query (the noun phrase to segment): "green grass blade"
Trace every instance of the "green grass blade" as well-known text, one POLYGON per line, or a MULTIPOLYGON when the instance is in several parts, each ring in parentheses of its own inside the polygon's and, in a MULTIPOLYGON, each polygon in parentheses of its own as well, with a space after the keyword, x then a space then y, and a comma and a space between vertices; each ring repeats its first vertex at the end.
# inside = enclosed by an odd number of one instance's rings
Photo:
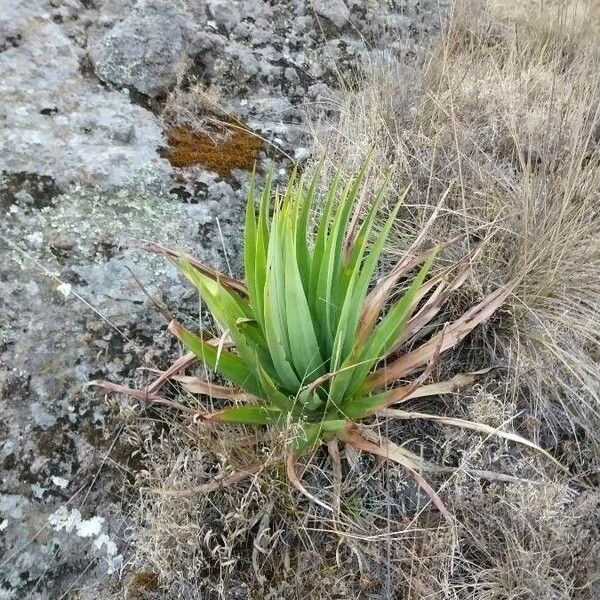
MULTIPOLYGON (((346 263, 349 274, 357 262, 361 261, 369 241, 376 214, 383 198, 388 189, 393 172, 390 171, 378 189, 365 218, 362 223, 356 236, 346 263)), ((409 188, 407 188, 398 201, 397 208, 401 207, 408 192, 409 188)), ((384 230, 383 235, 386 235, 384 230)))

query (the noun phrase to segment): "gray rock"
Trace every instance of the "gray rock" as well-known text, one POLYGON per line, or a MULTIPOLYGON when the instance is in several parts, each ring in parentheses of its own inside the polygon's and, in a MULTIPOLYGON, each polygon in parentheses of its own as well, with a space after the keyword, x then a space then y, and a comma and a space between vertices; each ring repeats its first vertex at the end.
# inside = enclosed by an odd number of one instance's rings
POLYGON ((131 103, 128 94, 104 89, 101 85, 84 77, 79 67, 83 52, 58 24, 54 23, 39 7, 36 12, 29 8, 13 26, 12 33, 18 41, 0 54, 0 170, 9 173, 26 172, 51 177, 62 190, 77 182, 111 188, 144 184, 155 190, 167 184, 171 166, 157 154, 157 149, 165 143, 159 120, 148 111, 131 103))
POLYGON ((343 0, 326 0, 326 1, 314 3, 314 9, 317 14, 329 20, 338 28, 342 28, 348 21, 350 17, 350 12, 343 0))
POLYGON ((89 40, 89 54, 98 77, 108 83, 131 87, 148 96, 155 97, 164 93, 175 84, 178 76, 184 72, 188 60, 187 49, 187 36, 185 14, 171 7, 168 3, 152 2, 140 2, 131 13, 98 38, 89 40))
MULTIPOLYGON (((91 379, 104 378, 139 386, 137 367, 144 365, 166 366, 177 347, 158 314, 132 278, 131 272, 183 319, 197 313, 197 294, 167 261, 132 248, 138 240, 155 239, 171 246, 181 245, 219 269, 239 271, 239 242, 243 211, 243 191, 205 175, 204 182, 214 187, 214 199, 202 205, 184 205, 172 196, 155 196, 125 189, 112 193, 83 188, 47 199, 45 208, 25 201, 22 194, 14 190, 0 230, 0 415, 0 531, 3 559, 0 563, 0 597, 12 600, 28 596, 41 599, 58 598, 72 586, 103 580, 118 570, 125 547, 122 528, 128 525, 119 505, 126 472, 134 473, 133 449, 121 436, 122 423, 115 421, 115 410, 104 405, 101 394, 86 386, 91 379)), ((0 198, 7 193, 0 185, 0 198)))

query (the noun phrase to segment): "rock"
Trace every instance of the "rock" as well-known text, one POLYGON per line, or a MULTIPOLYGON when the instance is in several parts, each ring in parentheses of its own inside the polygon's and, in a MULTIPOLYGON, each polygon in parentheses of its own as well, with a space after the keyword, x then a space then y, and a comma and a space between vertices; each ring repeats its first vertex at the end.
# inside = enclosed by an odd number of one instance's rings
POLYGON ((124 483, 123 473, 136 471, 132 451, 119 433, 123 425, 87 382, 100 377, 135 384, 137 367, 144 365, 166 365, 176 347, 156 312, 131 276, 130 270, 174 311, 195 312, 198 297, 166 260, 129 248, 132 239, 156 239, 175 247, 180 244, 218 268, 239 270, 238 250, 244 203, 241 192, 213 177, 205 181, 215 185, 215 199, 205 206, 180 203, 175 197, 147 195, 135 190, 112 192, 81 189, 53 196, 42 208, 24 200, 17 186, 33 189, 29 179, 12 179, 11 209, 3 216, 0 260, 0 430, 0 522, 3 559, 0 563, 0 597, 12 600, 29 596, 38 600, 61 597, 73 585, 102 580, 118 569, 125 547, 122 528, 127 524, 118 504, 124 483), (79 490, 85 491, 66 510, 65 503, 79 490), (80 502, 85 495, 85 512, 80 502))
POLYGON ((316 2, 314 5, 314 9, 317 14, 318 15, 327 19, 333 23, 337 28, 341 29, 349 20, 350 16, 350 12, 343 0, 328 0, 321 2, 316 2))
POLYGON ((81 73, 80 61, 85 54, 59 25, 53 22, 42 10, 27 10, 12 26, 11 35, 18 36, 18 43, 0 52, 0 122, 0 170, 9 173, 28 173, 51 178, 63 191, 71 184, 80 182, 112 189, 123 186, 147 185, 151 190, 167 186, 171 166, 157 154, 157 149, 165 143, 159 121, 153 114, 131 102, 128 94, 107 90, 81 73))
POLYGON ((131 87, 148 96, 155 97, 165 93, 175 84, 178 76, 184 72, 188 57, 187 53, 186 26, 184 14, 163 2, 139 2, 133 12, 98 38, 89 40, 89 53, 97 76, 104 81, 115 85, 131 87))

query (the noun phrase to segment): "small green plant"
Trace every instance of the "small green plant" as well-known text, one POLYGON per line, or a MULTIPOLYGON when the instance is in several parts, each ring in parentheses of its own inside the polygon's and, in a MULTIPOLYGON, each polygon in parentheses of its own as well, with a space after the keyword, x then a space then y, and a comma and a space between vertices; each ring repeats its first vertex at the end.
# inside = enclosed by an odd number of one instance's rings
POLYGON ((185 255, 155 245, 153 249, 169 256, 196 288, 223 333, 217 338, 193 332, 172 319, 169 328, 196 358, 234 385, 230 387, 176 374, 191 362, 191 356, 179 361, 158 380, 173 376, 190 391, 233 402, 233 406, 195 416, 208 421, 274 427, 287 433, 287 472, 295 486, 308 494, 295 474, 294 459, 326 442, 334 460, 339 461, 338 440, 401 463, 415 478, 442 512, 447 513, 440 499, 419 473, 422 465, 418 457, 388 440, 381 441, 359 425, 372 414, 404 419, 423 418, 495 434, 533 446, 528 440, 472 422, 390 408, 414 398, 445 393, 472 382, 476 374, 460 374, 448 381, 424 384, 440 354, 457 345, 471 330, 494 313, 509 293, 509 288, 498 288, 477 305, 421 342, 425 328, 437 316, 448 297, 468 277, 468 256, 427 279, 438 249, 418 251, 424 231, 408 254, 385 275, 374 281, 383 248, 395 221, 401 202, 391 211, 377 235, 373 236, 374 221, 387 186, 384 182, 373 198, 360 201, 367 167, 344 186, 338 173, 326 191, 321 212, 311 237, 311 216, 320 182, 318 174, 309 182, 293 174, 284 190, 273 195, 270 176, 258 200, 253 181, 249 194, 245 222, 244 257, 245 283, 214 271, 185 255), (406 377, 420 371, 421 375, 407 383, 406 377))
POLYGON ((183 256, 177 265, 194 285, 236 351, 218 349, 177 323, 171 323, 170 330, 203 362, 253 397, 256 401, 205 415, 205 419, 254 425, 297 426, 298 434, 292 441, 293 452, 300 455, 330 437, 347 437, 350 424, 401 398, 406 392, 406 387, 376 393, 382 386, 374 367, 394 350, 423 291, 423 285, 435 254, 431 253, 400 299, 395 302, 380 322, 375 322, 387 299, 377 292, 369 296, 369 289, 379 258, 400 204, 392 211, 376 241, 369 247, 371 229, 384 188, 379 191, 360 227, 351 213, 364 178, 362 173, 342 190, 338 203, 339 174, 329 188, 314 243, 309 242, 309 218, 315 195, 316 178, 309 186, 293 175, 283 194, 278 194, 270 218, 271 186, 267 181, 256 215, 253 188, 249 194, 245 225, 244 258, 246 293, 211 275, 200 271, 183 256))

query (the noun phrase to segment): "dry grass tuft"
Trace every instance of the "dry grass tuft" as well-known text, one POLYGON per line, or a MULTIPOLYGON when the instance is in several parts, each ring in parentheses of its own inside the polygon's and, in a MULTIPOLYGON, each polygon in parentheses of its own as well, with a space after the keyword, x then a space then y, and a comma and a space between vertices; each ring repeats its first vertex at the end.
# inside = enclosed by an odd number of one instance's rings
POLYGON ((544 441, 559 445, 562 436, 599 440, 600 423, 599 348, 600 340, 600 83, 600 10, 595 2, 550 2, 522 4, 491 2, 458 2, 443 42, 420 74, 387 59, 367 70, 358 92, 345 94, 333 128, 316 137, 338 163, 359 161, 373 146, 382 171, 391 164, 399 165, 399 188, 409 180, 414 184, 411 204, 402 216, 393 252, 404 252, 444 194, 450 188, 430 236, 434 242, 448 238, 448 234, 466 233, 468 246, 488 239, 473 268, 470 295, 479 296, 492 287, 516 279, 520 281, 502 316, 480 337, 486 352, 507 367, 513 386, 513 401, 525 397, 534 415, 555 438, 544 441))
POLYGON ((406 574, 406 584, 411 591, 405 597, 410 599, 429 598, 439 599, 452 598, 490 600, 596 598, 599 541, 590 542, 590 531, 596 526, 594 512, 598 510, 598 495, 590 491, 579 494, 562 483, 542 488, 518 484, 481 486, 477 481, 459 482, 452 490, 456 505, 460 507, 462 523, 458 525, 455 536, 441 535, 437 532, 425 532, 414 547, 410 570, 406 574))
MULTIPOLYGON (((437 219, 428 236, 432 243, 465 233, 464 246, 483 243, 468 283, 454 299, 456 313, 494 287, 515 279, 519 282, 507 304, 490 323, 476 332, 455 357, 455 369, 478 368, 491 363, 503 368, 495 373, 496 387, 455 403, 454 411, 466 410, 470 418, 497 426, 508 423, 555 453, 579 480, 597 487, 600 462, 600 58, 600 7, 593 1, 524 3, 457 1, 441 44, 424 65, 411 70, 387 56, 365 68, 364 77, 343 95, 334 118, 316 135, 318 147, 334 157, 334 163, 352 165, 372 150, 382 172, 396 164, 398 189, 412 181, 412 197, 400 220, 391 254, 404 253, 444 196, 437 219)), ((487 488, 470 477, 457 478, 465 493, 454 487, 447 497, 463 524, 441 552, 407 577, 413 598, 593 598, 597 593, 599 527, 589 518, 597 510, 598 488, 582 491, 578 483, 553 482, 560 490, 572 490, 561 499, 548 488, 522 488, 519 494, 496 483, 487 488)), ((520 472, 512 451, 503 446, 485 449, 455 433, 444 448, 463 452, 463 464, 486 470, 490 465, 511 464, 510 472, 520 472)), ((440 432, 432 432, 433 444, 440 444, 440 432)), ((531 465, 522 472, 524 477, 532 477, 531 465)), ((541 470, 534 479, 546 478, 541 470)))
MULTIPOLYGON (((136 552, 128 569, 134 573, 153 573, 160 598, 300 598, 310 594, 325 598, 351 598, 366 582, 349 569, 357 560, 349 544, 345 544, 334 533, 337 526, 320 507, 300 497, 290 488, 283 468, 264 469, 250 480, 209 495, 184 494, 199 483, 220 476, 224 469, 237 468, 260 461, 267 461, 279 451, 277 441, 263 444, 259 449, 242 444, 248 432, 216 429, 210 424, 188 427, 172 422, 158 439, 149 429, 143 446, 148 469, 140 473, 137 483, 141 492, 133 514, 139 524, 132 539, 136 552), (184 493, 179 495, 170 495, 173 489, 184 493)), ((325 453, 321 453, 304 474, 309 487, 331 494, 332 485, 325 472, 325 453)), ((371 477, 366 467, 358 465, 355 484, 371 477)), ((136 432, 147 427, 148 423, 135 425, 136 432)))

